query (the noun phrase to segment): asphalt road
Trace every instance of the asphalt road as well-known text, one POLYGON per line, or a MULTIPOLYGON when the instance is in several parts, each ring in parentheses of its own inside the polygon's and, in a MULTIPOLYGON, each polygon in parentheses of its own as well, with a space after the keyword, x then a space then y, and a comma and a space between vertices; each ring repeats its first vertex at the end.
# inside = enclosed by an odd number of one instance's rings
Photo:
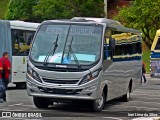
MULTIPOLYGON (((117 98, 117 100, 113 100, 106 103, 105 108, 102 112, 97 113, 93 112, 90 111, 88 104, 84 103, 59 103, 49 107, 48 109, 38 109, 34 106, 32 101, 32 97, 28 96, 26 90, 24 89, 17 89, 14 87, 10 87, 7 92, 7 97, 8 101, 5 103, 0 103, 0 111, 13 111, 18 111, 19 113, 24 112, 38 112, 42 113, 42 116, 46 116, 47 117, 33 119, 35 120, 39 119, 44 120, 44 119, 48 120, 52 120, 50 119, 59 120, 127 120, 141 117, 141 115, 146 115, 150 114, 150 116, 155 117, 156 117, 156 115, 160 113, 160 79, 151 79, 149 77, 147 83, 143 84, 131 94, 131 100, 128 102, 119 102, 117 98)), ((0 118, 0 119, 4 119, 8 120, 9 119, 14 119, 12 118, 0 118)), ((21 120, 22 118, 13 118, 21 120)), ((23 118, 27 120, 29 118, 23 118)))

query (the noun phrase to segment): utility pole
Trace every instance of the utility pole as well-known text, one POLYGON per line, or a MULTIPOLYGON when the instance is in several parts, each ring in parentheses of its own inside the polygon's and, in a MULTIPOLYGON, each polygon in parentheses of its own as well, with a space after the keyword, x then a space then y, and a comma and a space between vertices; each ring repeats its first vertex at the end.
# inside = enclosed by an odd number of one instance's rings
POLYGON ((107 0, 104 0, 104 6, 105 16, 107 19, 107 0))

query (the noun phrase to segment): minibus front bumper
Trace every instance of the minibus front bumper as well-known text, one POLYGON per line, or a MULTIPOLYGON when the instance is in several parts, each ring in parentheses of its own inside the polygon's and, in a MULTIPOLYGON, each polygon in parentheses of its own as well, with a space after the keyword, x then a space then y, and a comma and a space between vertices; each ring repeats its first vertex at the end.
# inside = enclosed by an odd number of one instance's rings
POLYGON ((94 82, 87 83, 83 85, 79 86, 80 85, 56 85, 52 84, 48 85, 41 83, 40 83, 35 80, 30 76, 27 74, 26 80, 27 82, 27 89, 28 95, 38 97, 42 97, 52 99, 61 99, 78 100, 95 100, 100 98, 100 91, 101 93, 100 87, 100 83, 95 81, 98 81, 96 80, 92 81, 94 82))

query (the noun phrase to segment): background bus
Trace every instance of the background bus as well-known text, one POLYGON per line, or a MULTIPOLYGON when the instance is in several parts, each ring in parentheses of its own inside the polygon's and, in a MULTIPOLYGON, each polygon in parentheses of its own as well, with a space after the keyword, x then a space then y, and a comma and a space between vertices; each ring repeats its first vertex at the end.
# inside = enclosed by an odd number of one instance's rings
POLYGON ((27 58, 30 48, 31 42, 34 36, 35 32, 39 25, 38 23, 34 23, 19 21, 9 21, 1 20, 0 23, 0 32, 1 40, 0 38, 1 47, 0 54, 2 57, 2 53, 5 51, 9 52, 10 56, 10 59, 12 63, 12 71, 10 80, 12 84, 13 83, 16 84, 17 87, 21 87, 24 88, 26 84, 25 85, 26 76, 27 64, 26 65, 27 58))
POLYGON ((151 57, 150 64, 151 77, 160 77, 160 30, 157 30, 153 43, 151 49, 151 54, 150 59, 151 57))

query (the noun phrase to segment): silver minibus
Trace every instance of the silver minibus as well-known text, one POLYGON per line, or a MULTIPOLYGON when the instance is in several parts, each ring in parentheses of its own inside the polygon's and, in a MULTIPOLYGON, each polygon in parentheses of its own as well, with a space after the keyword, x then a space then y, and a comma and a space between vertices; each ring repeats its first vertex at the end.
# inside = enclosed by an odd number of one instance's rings
POLYGON ((77 17, 67 20, 54 20, 44 21, 40 26, 35 35, 29 55, 27 67, 27 78, 26 76, 28 94, 33 97, 34 104, 38 108, 46 108, 54 102, 63 101, 68 101, 84 100, 89 102, 91 106, 94 111, 100 111, 104 108, 105 102, 113 99, 118 98, 124 101, 128 101, 130 97, 130 93, 138 87, 140 86, 141 72, 142 65, 141 60, 142 56, 141 40, 142 40, 140 31, 124 27, 122 24, 117 21, 112 20, 104 18, 94 18, 77 17))

